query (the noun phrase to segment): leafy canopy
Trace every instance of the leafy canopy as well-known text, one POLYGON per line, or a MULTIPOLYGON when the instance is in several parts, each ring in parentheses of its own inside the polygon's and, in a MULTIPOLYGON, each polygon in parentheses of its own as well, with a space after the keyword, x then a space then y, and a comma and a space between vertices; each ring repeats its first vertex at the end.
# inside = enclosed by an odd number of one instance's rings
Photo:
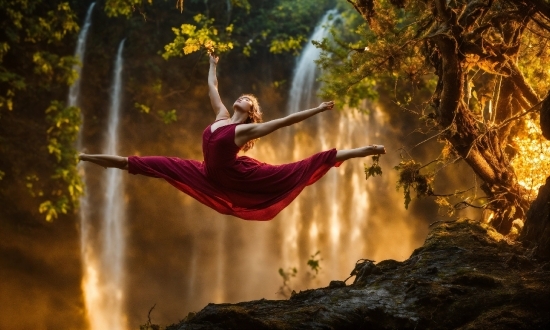
MULTIPOLYGON (((550 149, 536 131, 521 129, 537 121, 541 95, 546 94, 550 86, 550 73, 546 68, 550 54, 550 50, 547 46, 550 35, 550 6, 547 1, 533 0, 522 1, 462 0, 452 1, 430 0, 348 0, 348 10, 342 12, 342 24, 334 30, 333 42, 326 40, 317 44, 325 52, 319 63, 325 71, 325 96, 338 99, 342 103, 356 107, 362 99, 381 96, 392 99, 394 106, 387 107, 394 117, 415 114, 422 124, 416 130, 440 141, 450 152, 442 152, 438 160, 425 170, 435 173, 459 160, 465 161, 479 179, 485 196, 473 198, 455 205, 465 204, 492 212, 495 226, 503 233, 508 231, 514 219, 523 219, 533 193, 542 182, 526 185, 519 169, 529 167, 547 175, 548 169, 544 163, 550 149), (524 160, 516 161, 518 157, 525 159, 540 159, 538 166, 524 160), (532 153, 520 156, 527 149, 532 153), (528 147, 518 141, 526 141, 528 147)), ((419 195, 441 196, 412 179, 423 177, 419 172, 416 176, 402 175, 402 179, 412 178, 399 184, 405 189, 406 205, 410 197, 410 188, 417 188, 419 195)), ((416 170, 407 164, 416 164, 413 159, 404 159, 398 170, 403 171, 416 170)))

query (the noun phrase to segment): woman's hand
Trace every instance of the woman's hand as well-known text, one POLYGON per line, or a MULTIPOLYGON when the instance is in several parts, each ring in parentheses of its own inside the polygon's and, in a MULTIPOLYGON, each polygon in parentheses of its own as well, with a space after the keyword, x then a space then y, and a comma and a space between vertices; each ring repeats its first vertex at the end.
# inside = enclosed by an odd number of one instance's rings
POLYGON ((209 56, 209 61, 211 65, 217 65, 219 58, 219 57, 214 55, 210 53, 209 56))
POLYGON ((334 106, 334 101, 326 101, 328 102, 323 102, 317 107, 323 111, 330 110, 332 110, 334 106))

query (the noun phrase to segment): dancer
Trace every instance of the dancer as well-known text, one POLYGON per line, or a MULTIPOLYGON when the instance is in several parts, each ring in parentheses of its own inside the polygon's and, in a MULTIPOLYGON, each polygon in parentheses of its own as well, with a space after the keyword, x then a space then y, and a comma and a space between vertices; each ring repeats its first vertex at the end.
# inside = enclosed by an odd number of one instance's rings
POLYGON ((385 148, 381 145, 371 145, 355 149, 341 150, 333 149, 317 153, 306 159, 292 163, 280 165, 270 165, 246 156, 237 156, 239 151, 247 151, 253 147, 256 139, 269 134, 280 128, 292 125, 324 111, 333 109, 334 101, 322 102, 318 107, 298 112, 285 117, 262 123, 262 115, 258 101, 253 95, 244 94, 234 102, 232 117, 222 102, 218 90, 216 68, 219 58, 210 54, 210 67, 208 76, 209 94, 212 107, 216 115, 216 120, 203 131, 203 151, 204 161, 181 159, 176 157, 146 156, 147 157, 79 154, 80 161, 88 161, 104 167, 111 167, 126 170, 132 174, 137 174, 164 179, 177 188, 204 204, 223 214, 231 215, 247 220, 270 220, 294 200, 305 187, 317 181, 331 168, 339 165, 347 159, 385 153, 385 148))

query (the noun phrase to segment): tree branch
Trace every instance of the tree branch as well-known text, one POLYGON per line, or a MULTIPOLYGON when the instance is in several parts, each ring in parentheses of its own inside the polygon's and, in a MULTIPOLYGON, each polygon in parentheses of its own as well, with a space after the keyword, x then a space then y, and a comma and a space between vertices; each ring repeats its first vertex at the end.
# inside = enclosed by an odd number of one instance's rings
POLYGON ((465 29, 463 30, 468 30, 478 19, 483 18, 484 15, 490 8, 492 6, 493 0, 489 0, 487 4, 480 0, 475 1, 469 1, 465 8, 460 15, 458 19, 458 23, 465 29))
POLYGON ((452 18, 452 11, 447 5, 446 0, 434 0, 435 4, 439 17, 445 22, 450 22, 452 18))
POLYGON ((462 194, 467 192, 475 188, 476 187, 472 187, 462 191, 458 191, 454 193, 448 194, 437 194, 433 193, 429 196, 440 197, 450 197, 462 194))
MULTIPOLYGON (((537 0, 523 0, 523 2, 527 4, 531 4, 536 10, 537 12, 543 16, 548 20, 550 20, 550 6, 547 1, 537 0)), ((516 4, 516 1, 511 1, 511 2, 516 4)))
POLYGON ((532 88, 526 81, 524 77, 519 68, 514 61, 508 61, 508 65, 510 66, 511 70, 511 77, 514 83, 522 93, 524 98, 530 103, 530 105, 536 104, 540 102, 540 98, 532 88))
POLYGON ((494 128, 490 129, 492 130, 499 129, 503 127, 509 123, 515 120, 519 119, 524 116, 535 111, 537 107, 543 103, 543 99, 526 111, 522 113, 507 119, 498 126, 494 128))
POLYGON ((442 66, 439 79, 442 83, 439 104, 437 111, 440 118, 440 122, 444 128, 451 125, 457 111, 462 94, 463 78, 461 67, 458 58, 457 43, 455 39, 448 35, 444 34, 439 34, 434 39, 440 52, 442 61, 441 66, 442 66))

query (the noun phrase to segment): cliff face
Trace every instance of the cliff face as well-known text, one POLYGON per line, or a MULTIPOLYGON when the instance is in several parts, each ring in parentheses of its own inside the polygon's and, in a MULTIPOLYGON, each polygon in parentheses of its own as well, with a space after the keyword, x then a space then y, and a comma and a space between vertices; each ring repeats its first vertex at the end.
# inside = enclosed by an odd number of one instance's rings
POLYGON ((407 261, 401 262, 386 260, 376 264, 367 260, 359 261, 352 272, 355 276, 354 283, 347 285, 343 282, 333 281, 329 287, 299 292, 287 300, 262 300, 232 304, 210 304, 196 314, 191 314, 182 322, 166 329, 300 329, 454 329, 541 329, 550 326, 550 265, 529 257, 529 252, 521 244, 509 242, 492 228, 471 220, 458 220, 433 224, 424 246, 416 250, 407 261))

